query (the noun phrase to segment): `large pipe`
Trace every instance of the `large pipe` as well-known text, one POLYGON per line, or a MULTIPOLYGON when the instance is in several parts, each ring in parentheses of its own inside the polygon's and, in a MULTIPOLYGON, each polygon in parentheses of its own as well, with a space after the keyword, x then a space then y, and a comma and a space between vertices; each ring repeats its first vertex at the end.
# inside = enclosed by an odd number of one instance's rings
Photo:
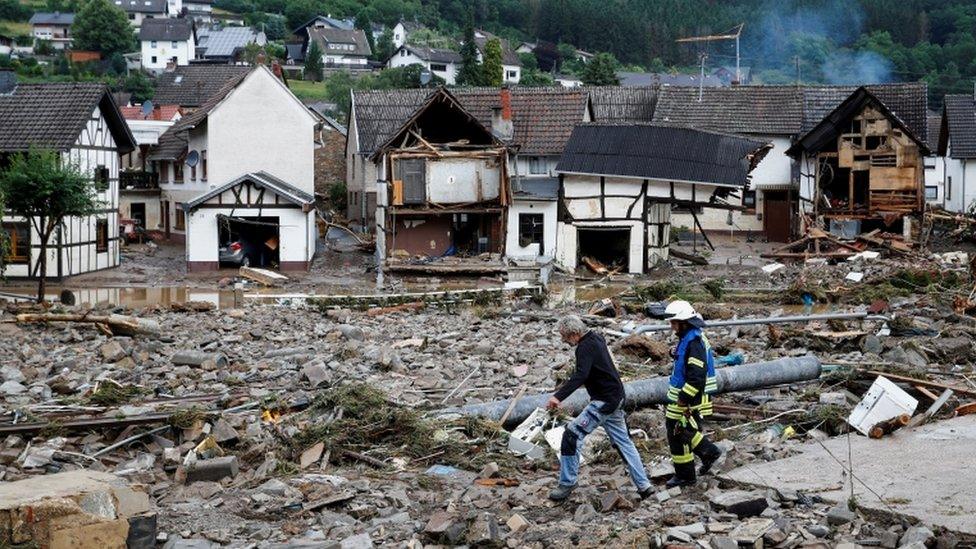
MULTIPOLYGON (((819 378, 821 371, 821 363, 814 355, 802 356, 717 369, 716 373, 718 393, 724 393, 757 389, 819 378)), ((628 405, 639 407, 666 403, 670 378, 663 376, 626 383, 625 389, 628 405)), ((458 413, 464 415, 473 415, 496 421, 500 420, 511 403, 511 399, 502 400, 441 410, 438 414, 458 413)), ((518 425, 537 408, 545 406, 552 393, 543 393, 520 398, 506 421, 506 426, 518 425)), ((571 414, 577 414, 590 402, 586 391, 581 388, 564 401, 561 407, 571 414)))
MULTIPOLYGON (((752 319, 736 319, 720 321, 708 321, 705 328, 767 324, 795 323, 822 320, 890 320, 884 315, 870 315, 866 312, 855 312, 853 313, 832 313, 790 316, 782 316, 752 319)), ((626 333, 640 333, 666 331, 671 330, 670 324, 639 325, 626 333)))

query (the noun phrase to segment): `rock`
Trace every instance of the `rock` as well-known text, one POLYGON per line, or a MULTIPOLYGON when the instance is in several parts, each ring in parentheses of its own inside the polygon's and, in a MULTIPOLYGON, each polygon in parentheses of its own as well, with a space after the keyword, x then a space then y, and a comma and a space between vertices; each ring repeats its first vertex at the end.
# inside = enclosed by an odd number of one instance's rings
POLYGON ((311 362, 302 367, 302 376, 307 379, 312 387, 314 389, 331 378, 331 372, 325 365, 319 362, 311 362))
POLYGON ((368 533, 363 533, 348 537, 342 540, 338 546, 342 549, 369 549, 375 546, 374 545, 368 533))
POLYGON ((926 544, 919 541, 917 541, 910 543, 901 545, 898 549, 927 549, 926 544))
POLYGON ((659 503, 663 503, 671 499, 670 493, 666 490, 662 490, 655 493, 655 498, 659 503))
POLYGON ((772 546, 777 545, 785 541, 788 537, 786 533, 779 528, 774 527, 765 533, 763 537, 764 541, 768 543, 772 546))
POLYGON ((653 339, 649 336, 644 334, 633 334, 626 337, 614 346, 614 350, 626 354, 642 359, 661 360, 669 357, 669 349, 666 343, 653 339))
POLYGON ((302 452, 299 462, 302 469, 306 469, 320 460, 324 451, 324 442, 319 442, 302 452))
POLYGON ((705 535, 706 529, 705 524, 701 522, 698 522, 687 525, 677 526, 674 528, 689 535, 693 537, 699 537, 705 535))
POLYGON ((127 354, 118 341, 113 339, 100 346, 99 351, 104 361, 109 363, 113 363, 117 362, 126 356, 127 354))
POLYGON ((500 538, 497 518, 492 514, 488 513, 484 513, 477 517, 469 529, 466 538, 469 544, 477 546, 492 546, 498 543, 500 538))
POLYGON ((927 545, 935 537, 933 531, 924 526, 915 526, 907 529, 900 539, 900 548, 916 542, 920 542, 927 545))
POLYGON ((236 477, 239 471, 239 464, 236 456, 226 456, 210 459, 198 460, 190 464, 186 467, 186 482, 190 483, 198 481, 218 481, 227 477, 236 477))
POLYGON ((691 543, 693 540, 692 536, 678 529, 679 528, 672 527, 667 530, 667 535, 668 539, 672 539, 684 543, 691 543))
POLYGON ((512 533, 517 533, 529 527, 529 522, 523 517, 517 513, 511 516, 506 523, 506 524, 512 533))
POLYGON ((825 392, 820 394, 819 400, 820 404, 842 406, 846 405, 846 397, 844 393, 838 392, 825 392))
POLYGON ((941 337, 930 340, 930 344, 935 350, 937 354, 946 360, 952 362, 958 362, 963 361, 972 356, 972 340, 968 337, 955 337, 947 338, 941 337))
POLYGON ((756 516, 760 514, 767 508, 768 504, 764 493, 751 491, 739 490, 730 490, 715 494, 709 498, 710 503, 720 510, 735 514, 741 519, 745 517, 756 516))
POLYGON ((219 418, 214 425, 212 429, 211 434, 216 442, 221 446, 235 444, 239 439, 239 433, 223 418, 219 418))
POLYGON ((622 498, 622 497, 617 491, 611 491, 604 494, 600 497, 601 511, 604 513, 610 512, 618 507, 622 498))
POLYGON ((445 533, 454 522, 454 516, 450 513, 443 511, 438 511, 431 516, 424 529, 424 532, 435 537, 439 536, 445 533))
POLYGON ((883 531, 880 536, 881 546, 887 549, 894 549, 898 546, 898 542, 900 538, 899 533, 891 530, 883 531))
POLYGON ((585 524, 598 516, 598 514, 594 507, 589 503, 583 503, 578 506, 574 514, 574 521, 578 524, 585 524))
POLYGON ((866 354, 870 353, 880 355, 883 351, 883 346, 880 338, 872 334, 870 334, 865 336, 861 341, 860 347, 862 352, 866 354))
POLYGON ((709 546, 713 549, 738 549, 738 544, 733 538, 726 536, 713 536, 709 542, 709 546))
POLYGON ((814 525, 807 526, 806 529, 810 534, 818 538, 825 538, 830 535, 830 528, 825 525, 819 524, 812 524, 814 525))
POLYGON ((365 336, 364 331, 359 327, 347 324, 340 324, 337 328, 343 337, 348 340, 359 341, 365 341, 365 336))
POLYGON ((483 479, 490 479, 499 476, 499 466, 494 462, 490 462, 484 466, 482 470, 478 473, 478 478, 483 479))
POLYGON ((21 394, 27 391, 27 387, 16 381, 6 381, 0 385, 0 394, 7 396, 12 396, 21 394))
POLYGON ((837 526, 849 523, 856 519, 857 517, 856 513, 848 509, 845 505, 841 504, 830 509, 826 516, 828 524, 833 526, 837 526))
POLYGON ((26 378, 20 369, 9 365, 4 365, 0 370, 0 379, 7 381, 23 382, 26 378))
POLYGON ((730 537, 741 545, 755 545, 775 524, 772 519, 764 518, 751 518, 739 524, 730 534, 730 537))

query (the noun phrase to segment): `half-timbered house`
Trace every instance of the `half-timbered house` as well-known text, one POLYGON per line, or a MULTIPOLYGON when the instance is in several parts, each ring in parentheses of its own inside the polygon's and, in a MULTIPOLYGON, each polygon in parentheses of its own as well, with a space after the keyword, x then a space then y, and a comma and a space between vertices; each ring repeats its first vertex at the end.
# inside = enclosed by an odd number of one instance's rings
MULTIPOLYGON (((119 223, 119 176, 120 156, 133 150, 136 144, 106 85, 96 83, 52 83, 48 84, 20 84, 9 94, 0 94, 0 165, 8 162, 11 155, 35 149, 53 150, 60 154, 62 162, 74 164, 93 181, 100 209, 92 215, 65 219, 48 244, 47 276, 59 278, 118 266, 120 260, 119 223)), ((37 277, 40 254, 40 236, 35 222, 5 212, 2 217, 4 229, 11 243, 7 256, 5 277, 37 277)))

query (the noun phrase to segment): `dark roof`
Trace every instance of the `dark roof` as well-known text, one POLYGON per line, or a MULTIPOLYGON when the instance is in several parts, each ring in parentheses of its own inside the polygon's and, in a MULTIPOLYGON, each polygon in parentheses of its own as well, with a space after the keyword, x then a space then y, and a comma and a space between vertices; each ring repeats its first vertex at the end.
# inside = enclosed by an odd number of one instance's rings
POLYGON ((127 12, 134 13, 166 13, 167 9, 167 0, 114 0, 114 4, 127 12))
POLYGON ((367 56, 371 55, 371 50, 366 36, 364 31, 360 29, 355 29, 349 30, 324 27, 316 28, 307 28, 309 39, 318 42, 324 54, 336 53, 347 56, 367 56), (329 44, 351 44, 355 48, 352 50, 335 50, 328 47, 329 44))
MULTIPOLYGON (((862 86, 879 100, 909 128, 912 133, 924 143, 927 139, 927 85, 923 82, 911 83, 875 84, 862 86)), ((804 114, 801 133, 806 133, 819 123, 832 111, 859 89, 857 86, 813 86, 803 88, 804 114)))
POLYGON ((30 25, 64 25, 69 26, 73 24, 75 16, 75 13, 47 12, 37 12, 32 15, 29 21, 30 25))
POLYGON ((698 87, 661 87, 653 117, 653 124, 660 125, 696 128, 727 133, 773 135, 794 135, 800 132, 803 106, 802 90, 796 87, 776 86, 738 86, 702 89, 700 102, 698 87))
MULTIPOLYGON (((657 85, 674 86, 698 86, 701 77, 697 74, 652 73, 621 71, 617 71, 616 74, 621 86, 653 86, 657 85)), ((718 87, 723 86, 723 82, 718 76, 712 75, 706 75, 704 81, 704 87, 718 87)))
POLYGON ((510 46, 508 41, 484 30, 479 30, 476 32, 483 36, 476 36, 474 40, 477 48, 483 55, 485 46, 490 39, 495 38, 499 39, 502 49, 502 63, 505 65, 521 66, 521 61, 518 55, 510 46))
POLYGON ((287 58, 298 63, 304 62, 304 57, 303 44, 299 43, 286 43, 285 46, 286 50, 287 58))
POLYGON ((930 151, 934 154, 939 148, 939 142, 941 131, 942 121, 942 117, 940 113, 929 112, 927 116, 927 144, 930 151))
POLYGON ((248 73, 250 67, 233 65, 213 64, 191 65, 177 67, 174 71, 163 73, 158 79, 153 100, 154 104, 175 104, 185 108, 196 108, 202 105, 230 81, 237 79, 248 73))
POLYGON ((15 72, 10 69, 0 69, 0 95, 11 93, 17 87, 17 77, 15 72))
POLYGON ((459 53, 449 49, 433 48, 422 46, 417 46, 405 44, 392 53, 396 55, 401 49, 405 49, 419 58, 426 61, 436 63, 461 63, 462 58, 459 53))
MULTIPOLYGON (((523 154, 553 155, 560 154, 575 125, 583 121, 587 106, 587 92, 581 88, 545 87, 511 87, 514 134, 512 141, 523 154)), ((429 90, 406 89, 400 90, 354 91, 355 114, 360 153, 370 154, 402 125, 428 97, 429 90)), ((500 89, 487 87, 451 89, 451 92, 460 104, 486 127, 491 127, 493 109, 500 105, 500 89)))
POLYGON ((555 177, 544 177, 540 178, 521 178, 519 181, 519 188, 514 192, 514 196, 518 199, 537 200, 556 200, 558 197, 559 179, 555 177))
POLYGON ((119 152, 125 153, 135 149, 134 138, 105 85, 100 83, 47 83, 43 84, 19 84, 12 93, 0 96, 0 151, 8 152, 25 151, 35 146, 60 151, 69 150, 75 143, 88 122, 95 107, 99 108, 109 127, 119 152))
POLYGON ((313 17, 301 25, 292 30, 292 33, 298 35, 304 33, 307 28, 317 22, 321 22, 329 27, 333 28, 350 30, 355 27, 354 20, 350 19, 340 19, 319 15, 313 17))
POLYGON ((959 95, 946 95, 944 99, 943 119, 938 148, 941 154, 951 153, 949 157, 959 159, 976 157, 976 102, 972 94, 963 94, 959 95), (951 142, 951 151, 947 151, 948 146, 951 142))
POLYGON ((193 32, 193 20, 185 18, 155 18, 144 20, 141 25, 138 38, 142 41, 184 41, 189 39, 193 32))
POLYGON ((654 87, 639 87, 602 86, 587 88, 591 98, 594 114, 594 120, 598 122, 617 123, 648 123, 652 122, 658 97, 658 89, 654 87))
POLYGON ((645 125, 615 125, 585 124, 576 127, 556 168, 559 173, 588 174, 731 186, 745 186, 748 182, 747 176, 769 148, 767 144, 734 136, 691 129, 645 125))
POLYGON ((251 43, 262 45, 266 44, 266 36, 264 32, 247 27, 236 27, 208 28, 204 27, 198 33, 198 40, 196 52, 198 58, 215 59, 221 59, 232 58, 251 43))
POLYGON ((185 203, 184 210, 190 210, 235 186, 245 181, 250 181, 270 189, 283 198, 297 205, 305 205, 314 203, 314 196, 313 196, 264 171, 246 174, 207 192, 185 203))
MULTIPOLYGON (((834 140, 849 127, 849 121, 869 105, 874 105, 890 120, 918 145, 922 154, 927 154, 928 150, 926 138, 927 128, 926 111, 923 103, 922 109, 922 120, 919 126, 921 133, 916 133, 915 129, 907 125, 905 121, 871 90, 866 87, 859 87, 842 102, 827 114, 811 129, 804 133, 786 153, 795 156, 804 151, 812 153, 819 152, 826 145, 834 140)), ((901 111, 911 113, 910 109, 901 111)), ((926 99, 923 94, 924 103, 926 99)))

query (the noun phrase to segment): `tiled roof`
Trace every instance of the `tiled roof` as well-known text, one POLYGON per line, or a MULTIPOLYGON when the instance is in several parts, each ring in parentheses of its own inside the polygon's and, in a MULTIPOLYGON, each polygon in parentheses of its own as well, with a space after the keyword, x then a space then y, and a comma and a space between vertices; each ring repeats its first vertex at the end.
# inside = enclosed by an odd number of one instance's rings
POLYGON ((940 113, 929 112, 927 115, 927 144, 930 150, 934 154, 938 149, 942 123, 942 117, 940 113))
POLYGON ((283 198, 295 204, 302 205, 312 204, 315 200, 313 196, 276 177, 263 171, 246 174, 207 192, 185 203, 183 207, 187 210, 192 209, 235 186, 245 181, 252 181, 270 189, 283 198))
MULTIPOLYGON (((560 154, 575 125, 582 121, 587 104, 587 93, 581 88, 543 87, 517 87, 511 89, 514 135, 512 142, 519 146, 519 152, 526 154, 551 155, 560 154)), ((429 90, 405 89, 400 90, 358 91, 353 94, 360 153, 370 154, 403 125, 429 95, 429 90)), ((500 105, 500 88, 453 88, 451 92, 461 105, 484 125, 490 129, 493 109, 500 105)))
POLYGON ((586 88, 590 94, 594 112, 594 120, 598 122, 615 123, 649 123, 653 120, 656 104, 658 100, 658 89, 654 87, 599 86, 586 88))
POLYGON ((184 41, 188 40, 193 32, 193 20, 184 18, 155 18, 144 20, 141 25, 139 33, 139 40, 144 41, 184 41))
POLYGON ((801 88, 782 86, 742 86, 702 89, 700 102, 698 87, 673 87, 667 86, 660 89, 653 119, 653 124, 702 129, 728 133, 770 135, 794 135, 800 132, 803 102, 801 88))
POLYGON ((230 81, 241 77, 249 71, 249 67, 232 65, 201 64, 176 67, 174 71, 164 73, 158 78, 153 103, 163 105, 178 105, 185 108, 196 108, 202 105, 230 81))
MULTIPOLYGON (((964 94, 960 95, 946 95, 944 99, 944 122, 947 126, 951 157, 959 159, 976 157, 976 103, 972 94, 964 94)), ((944 153, 947 144, 940 140, 939 147, 944 153)))
POLYGON ((0 69, 0 95, 11 93, 17 87, 17 77, 15 72, 10 69, 0 69))
POLYGON ((130 106, 120 107, 120 111, 126 120, 145 120, 172 121, 179 113, 179 106, 175 105, 165 105, 155 106, 148 116, 144 115, 140 105, 130 106))
POLYGON ((286 43, 285 46, 287 58, 291 61, 296 63, 300 63, 304 61, 304 57, 303 44, 299 43, 286 43))
POLYGON ((730 186, 745 186, 748 182, 747 176, 755 161, 750 162, 748 158, 767 148, 767 144, 734 136, 683 128, 646 125, 618 125, 584 124, 575 129, 556 168, 558 172, 642 178, 679 182, 706 183, 730 186))
POLYGON ((88 122, 95 107, 99 107, 109 126, 120 152, 128 152, 134 148, 134 139, 104 84, 96 83, 49 83, 45 84, 21 84, 10 94, 0 96, 0 152, 26 151, 33 146, 61 151, 71 149, 88 122))
POLYGON ((349 30, 324 27, 314 28, 307 29, 310 40, 314 40, 318 42, 324 54, 337 54, 347 56, 367 56, 371 55, 371 50, 365 33, 360 29, 355 29, 349 30), (334 49, 329 46, 333 44, 353 45, 353 50, 338 49, 334 49))
POLYGON ((114 0, 114 4, 127 12, 134 13, 166 13, 167 9, 167 0, 114 0))
MULTIPOLYGON (((651 73, 622 71, 617 71, 616 74, 621 86, 654 86, 658 85, 673 86, 698 86, 701 79, 698 74, 651 73)), ((718 76, 712 75, 706 75, 704 81, 704 87, 719 87, 723 85, 722 81, 718 76)))
POLYGON ((265 33, 248 27, 225 27, 218 29, 202 29, 198 31, 197 56, 203 58, 227 58, 232 57, 249 44, 254 43, 262 46, 267 42, 265 33))
MULTIPOLYGON (((927 85, 921 82, 912 83, 878 84, 863 86, 894 114, 899 118, 911 132, 923 142, 927 142, 927 85)), ((858 86, 812 86, 803 88, 804 108, 804 115, 801 133, 806 133, 857 90, 858 86)))
MULTIPOLYGON (((429 62, 440 63, 453 63, 457 64, 461 63, 462 59, 461 55, 457 52, 447 49, 434 48, 405 44, 400 46, 421 59, 429 62)), ((393 54, 396 55, 399 50, 393 54)))
POLYGON ((517 53, 510 47, 509 43, 506 39, 498 37, 486 31, 478 30, 474 41, 478 49, 483 55, 485 46, 490 39, 494 38, 498 38, 501 44, 502 50, 502 63, 508 65, 521 66, 521 62, 517 53))
POLYGON ((29 21, 30 25, 72 25, 74 21, 75 15, 74 13, 49 12, 37 12, 32 15, 29 21))

